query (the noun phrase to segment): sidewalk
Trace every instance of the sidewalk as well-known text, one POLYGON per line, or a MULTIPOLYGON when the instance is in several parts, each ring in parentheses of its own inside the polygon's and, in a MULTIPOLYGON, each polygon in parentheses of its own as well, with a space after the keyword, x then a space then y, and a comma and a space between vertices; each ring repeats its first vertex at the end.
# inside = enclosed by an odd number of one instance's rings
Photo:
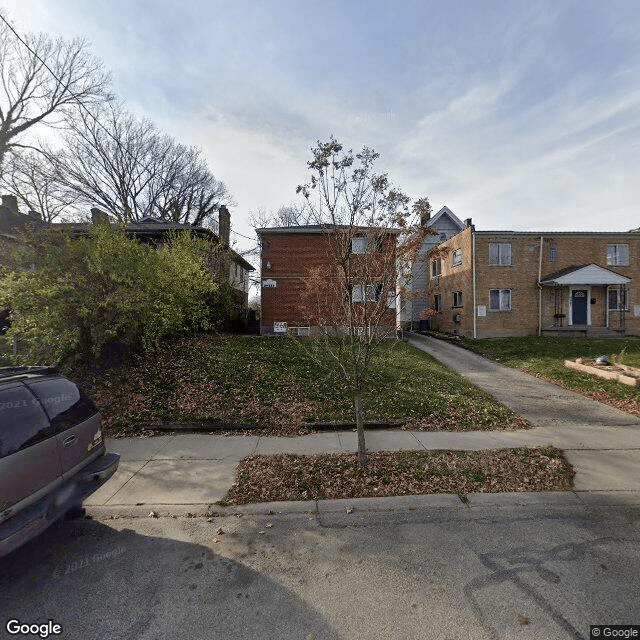
MULTIPOLYGON (((490 361, 454 345, 416 335, 409 338, 410 343, 430 354, 497 398, 501 402, 534 424, 534 429, 521 431, 427 432, 373 430, 366 435, 368 450, 477 449, 551 445, 561 448, 576 471, 574 492, 557 494, 478 494, 470 497, 471 502, 549 501, 555 503, 576 500, 591 503, 640 504, 640 419, 533 377, 490 361)), ((248 436, 213 436, 205 434, 192 434, 109 440, 107 449, 121 454, 120 467, 112 479, 84 503, 98 513, 147 513, 151 510, 187 513, 221 509, 213 504, 224 496, 234 480, 236 464, 251 453, 296 453, 351 452, 357 449, 355 431, 314 434, 295 438, 248 436)), ((421 503, 440 504, 460 502, 456 495, 361 500, 388 509, 391 500, 399 504, 421 503)), ((316 509, 315 503, 289 503, 287 509, 316 509)))

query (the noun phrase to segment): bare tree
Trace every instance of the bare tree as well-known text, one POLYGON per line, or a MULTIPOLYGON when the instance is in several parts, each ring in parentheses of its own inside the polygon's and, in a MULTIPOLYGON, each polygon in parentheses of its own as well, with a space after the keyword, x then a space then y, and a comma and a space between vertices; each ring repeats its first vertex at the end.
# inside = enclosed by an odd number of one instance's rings
POLYGON ((23 205, 26 210, 36 214, 42 221, 51 222, 58 220, 69 220, 75 211, 74 207, 75 201, 62 188, 56 175, 54 166, 39 152, 26 152, 19 154, 11 154, 5 164, 5 169, 0 180, 4 191, 14 194, 23 205))
POLYGON ((332 137, 328 142, 319 142, 312 150, 312 159, 308 164, 311 171, 311 181, 298 187, 311 207, 315 224, 325 225, 326 262, 310 270, 306 283, 305 306, 312 325, 319 328, 319 334, 313 340, 300 342, 310 355, 329 354, 337 372, 353 393, 358 439, 359 465, 366 465, 363 395, 367 387, 372 357, 377 348, 388 338, 396 336, 396 309, 410 284, 411 265, 425 236, 428 232, 419 222, 419 214, 428 204, 426 197, 417 202, 412 211, 409 206, 410 199, 399 190, 392 187, 386 174, 374 173, 374 165, 380 154, 366 147, 358 154, 343 150, 343 146, 332 137))
POLYGON ((38 124, 58 125, 66 112, 77 109, 79 105, 87 105, 103 101, 108 95, 110 80, 109 74, 105 72, 102 62, 88 53, 86 41, 78 39, 67 41, 60 39, 55 40, 44 34, 39 35, 27 34, 21 41, 7 22, 1 22, 0 27, 0 169, 7 153, 28 146, 19 142, 27 130, 38 124))
POLYGON ((59 150, 47 150, 47 157, 53 166, 62 190, 79 205, 101 207, 120 221, 127 222, 151 216, 186 224, 201 225, 208 223, 221 204, 231 204, 231 198, 225 185, 214 177, 198 149, 176 143, 172 137, 162 133, 151 121, 137 119, 113 101, 89 112, 83 112, 68 120, 68 132, 64 135, 65 147, 59 150))

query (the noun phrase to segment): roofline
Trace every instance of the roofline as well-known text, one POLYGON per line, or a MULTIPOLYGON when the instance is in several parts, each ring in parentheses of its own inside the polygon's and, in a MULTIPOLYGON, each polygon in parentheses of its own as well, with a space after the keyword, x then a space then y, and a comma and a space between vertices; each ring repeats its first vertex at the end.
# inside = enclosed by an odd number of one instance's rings
POLYGON ((282 227, 276 227, 260 228, 255 230, 257 235, 270 234, 323 234, 330 233, 336 230, 353 230, 357 232, 365 232, 373 230, 379 230, 391 234, 397 235, 401 233, 400 229, 390 227, 368 226, 331 225, 327 224, 325 225, 309 225, 282 227))
POLYGON ((550 231, 514 231, 506 230, 484 231, 475 231, 473 232, 477 235, 527 235, 539 237, 542 236, 587 236, 591 235, 614 236, 623 236, 640 237, 640 232, 636 231, 550 231))

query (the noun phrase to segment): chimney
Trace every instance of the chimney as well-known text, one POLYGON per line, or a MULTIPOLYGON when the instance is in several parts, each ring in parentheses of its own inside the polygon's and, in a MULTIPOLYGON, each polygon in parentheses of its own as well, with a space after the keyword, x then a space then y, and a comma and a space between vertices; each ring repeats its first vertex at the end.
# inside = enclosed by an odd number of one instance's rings
POLYGON ((230 240, 230 213, 225 205, 221 205, 219 209, 219 238, 221 243, 229 246, 230 240))
POLYGON ((13 195, 2 195, 2 206, 3 206, 9 209, 14 213, 18 213, 18 206, 17 197, 13 195))
POLYGON ((465 227, 471 227, 472 225, 472 218, 467 218, 465 221, 465 227))
POLYGON ((91 220, 94 225, 101 224, 109 224, 110 220, 108 214, 98 208, 93 207, 95 208, 91 208, 91 220))

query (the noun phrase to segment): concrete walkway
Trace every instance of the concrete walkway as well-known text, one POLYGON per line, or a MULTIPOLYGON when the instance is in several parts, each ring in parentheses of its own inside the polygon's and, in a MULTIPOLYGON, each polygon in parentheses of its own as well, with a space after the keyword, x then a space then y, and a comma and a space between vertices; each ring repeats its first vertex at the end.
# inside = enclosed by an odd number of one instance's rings
MULTIPOLYGON (((588 502, 640 504, 640 419, 533 377, 490 361, 454 345, 413 334, 408 342, 433 356, 497 398, 501 402, 536 426, 532 430, 473 432, 423 432, 374 430, 367 433, 368 450, 477 449, 545 445, 553 445, 562 449, 575 470, 575 495, 588 502)), ((311 453, 355 451, 357 447, 355 431, 314 434, 295 438, 265 437, 254 435, 225 437, 195 434, 109 440, 108 449, 121 454, 120 468, 114 477, 84 503, 99 513, 147 513, 151 510, 175 512, 201 511, 223 498, 234 479, 236 465, 244 457, 253 453, 311 453)), ((543 494, 537 497, 511 494, 503 497, 493 496, 491 500, 547 500, 552 502, 569 498, 566 494, 543 494)), ((435 502, 457 500, 455 496, 434 496, 427 499, 435 502)), ((486 502, 487 495, 470 496, 470 501, 486 502)), ((383 500, 386 509, 390 501, 400 498, 383 500)), ((297 508, 310 508, 306 502, 297 508)), ((398 503, 408 504, 406 497, 398 503)), ((296 509, 293 502, 288 508, 296 509)))

